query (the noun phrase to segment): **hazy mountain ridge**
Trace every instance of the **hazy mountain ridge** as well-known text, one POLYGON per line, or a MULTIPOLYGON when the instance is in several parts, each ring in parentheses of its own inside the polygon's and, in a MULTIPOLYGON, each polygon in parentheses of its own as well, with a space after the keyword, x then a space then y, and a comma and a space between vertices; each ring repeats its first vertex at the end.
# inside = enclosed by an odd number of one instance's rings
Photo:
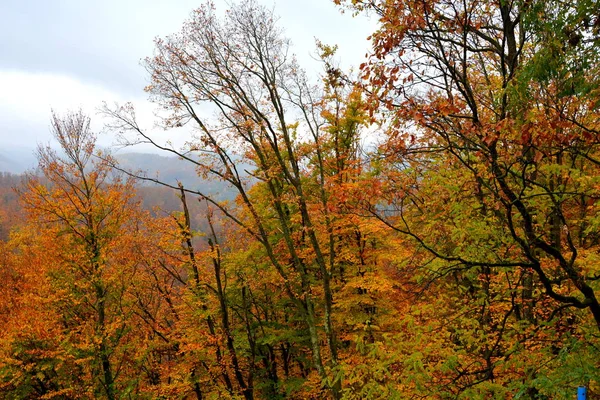
MULTIPOLYGON (((113 155, 122 169, 138 175, 156 179, 175 187, 179 181, 187 188, 191 190, 196 190, 220 200, 231 200, 236 196, 237 192, 229 186, 220 181, 203 179, 198 176, 193 164, 178 158, 149 153, 131 153, 113 155)), ((23 218, 21 206, 14 188, 21 186, 26 171, 35 172, 36 164, 33 148, 19 151, 19 154, 30 155, 29 160, 22 156, 20 163, 15 156, 11 157, 4 151, 0 151, 0 240, 6 239, 11 228, 23 218)), ((159 209, 164 212, 181 211, 181 202, 177 195, 178 191, 147 181, 139 180, 136 191, 144 209, 151 210, 159 209)), ((195 196, 190 195, 188 199, 193 228, 203 227, 205 223, 205 206, 203 202, 198 202, 195 196)))
MULTIPOLYGON (((188 189, 201 191, 201 192, 214 195, 220 199, 232 199, 235 195, 235 190, 228 185, 220 181, 200 178, 193 164, 177 157, 168 157, 156 154, 148 153, 135 153, 130 153, 118 154, 114 156, 118 162, 120 168, 131 172, 175 186, 180 182, 188 189)), ((141 186, 153 185, 152 182, 142 180, 140 183, 141 186)))
POLYGON ((20 174, 28 170, 33 169, 37 166, 37 160, 35 154, 35 150, 32 148, 15 146, 8 148, 0 149, 0 172, 7 172, 15 174, 20 174))
MULTIPOLYGON (((159 155, 161 154, 129 152, 130 153, 114 154, 120 168, 133 174, 157 180, 175 186, 180 182, 188 189, 200 191, 204 193, 213 195, 220 199, 233 199, 236 193, 234 189, 220 181, 200 178, 193 164, 177 157, 159 155)), ((0 150, 0 173, 5 172, 13 174, 22 174, 27 171, 33 171, 38 167, 34 148, 13 148, 9 150, 5 149, 0 150)), ((140 180, 139 186, 154 186, 153 182, 140 180)), ((242 165, 241 171, 249 168, 242 165)))
POLYGON ((149 153, 136 153, 132 152, 113 155, 118 162, 120 168, 137 174, 140 172, 149 178, 154 178, 172 184, 176 184, 179 180, 185 187, 191 187, 197 185, 201 180, 194 168, 193 165, 176 157, 170 157, 149 153))

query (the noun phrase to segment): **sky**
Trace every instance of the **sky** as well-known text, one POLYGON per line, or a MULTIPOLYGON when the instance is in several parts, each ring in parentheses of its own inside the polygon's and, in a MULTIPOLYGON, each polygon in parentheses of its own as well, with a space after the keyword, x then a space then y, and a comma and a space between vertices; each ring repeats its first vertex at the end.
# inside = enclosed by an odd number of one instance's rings
MULTIPOLYGON (((92 117, 93 128, 100 132, 103 128, 104 122, 97 112, 103 101, 114 103, 134 102, 138 117, 151 127, 154 105, 148 102, 143 89, 147 82, 146 72, 140 65, 140 60, 153 54, 153 39, 178 32, 190 13, 201 4, 202 0, 0 0, 0 36, 3 40, 0 50, 0 153, 17 156, 24 149, 33 149, 39 144, 52 143, 49 129, 51 109, 59 113, 81 108, 92 117)), ((367 37, 374 29, 375 22, 365 17, 354 17, 348 12, 343 14, 330 0, 258 0, 262 4, 274 8, 286 35, 292 40, 294 53, 307 71, 315 73, 321 68, 311 55, 315 53, 315 37, 327 44, 339 44, 339 58, 344 68, 360 65, 369 47, 367 37)), ((186 133, 163 132, 159 138, 183 144, 186 133)), ((109 146, 116 141, 110 134, 102 134, 97 141, 100 146, 109 146)), ((227 9, 226 0, 213 0, 218 9, 227 9)))

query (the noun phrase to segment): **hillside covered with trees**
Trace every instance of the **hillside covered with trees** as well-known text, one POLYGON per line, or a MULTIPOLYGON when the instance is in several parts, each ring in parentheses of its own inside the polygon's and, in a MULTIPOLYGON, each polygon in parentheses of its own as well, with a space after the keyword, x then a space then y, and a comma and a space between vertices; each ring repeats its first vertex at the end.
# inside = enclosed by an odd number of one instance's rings
POLYGON ((250 0, 243 0, 221 15, 210 2, 196 10, 178 33, 156 40, 154 54, 143 62, 149 75, 148 96, 163 111, 162 128, 190 127, 194 134, 182 149, 160 146, 142 126, 131 103, 102 109, 124 144, 149 143, 178 159, 156 175, 139 173, 134 155, 120 161, 97 147, 89 117, 80 112, 51 116, 51 130, 62 149, 38 148, 39 176, 0 176, 1 181, 13 182, 17 192, 0 191, 0 223, 10 217, 10 232, 0 232, 0 397, 10 399, 512 399, 572 399, 583 385, 591 396, 600 394, 600 6, 596 0, 561 1, 335 0, 341 10, 377 17, 371 52, 355 74, 338 68, 335 46, 317 43, 324 71, 317 80, 301 68, 273 11, 250 0), (157 194, 135 180, 156 184, 171 200, 143 205, 157 194), (194 171, 198 181, 182 180, 187 171, 194 171), (12 209, 12 196, 18 196, 21 209, 12 209))

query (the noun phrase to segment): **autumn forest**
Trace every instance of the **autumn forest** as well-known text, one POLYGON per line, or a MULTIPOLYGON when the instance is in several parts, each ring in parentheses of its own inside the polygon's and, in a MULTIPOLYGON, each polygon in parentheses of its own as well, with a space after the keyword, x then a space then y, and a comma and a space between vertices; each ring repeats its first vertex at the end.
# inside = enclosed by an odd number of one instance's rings
POLYGON ((165 179, 120 164, 110 151, 98 147, 90 116, 80 111, 50 114, 50 128, 59 147, 40 146, 37 151, 39 168, 23 176, 0 175, 0 399, 573 399, 583 385, 591 399, 600 395, 600 3, 596 0, 334 0, 340 11, 350 15, 366 14, 378 23, 370 38, 372 48, 357 71, 341 68, 335 45, 316 41, 321 71, 304 71, 274 11, 251 0, 242 0, 223 10, 209 2, 194 11, 178 33, 156 40, 154 54, 142 61, 148 75, 147 95, 161 112, 161 129, 186 128, 191 133, 183 149, 161 144, 145 129, 132 104, 105 103, 99 113, 124 146, 151 145, 196 171, 199 184, 165 179), (146 205, 149 186, 176 199, 172 208, 146 205))

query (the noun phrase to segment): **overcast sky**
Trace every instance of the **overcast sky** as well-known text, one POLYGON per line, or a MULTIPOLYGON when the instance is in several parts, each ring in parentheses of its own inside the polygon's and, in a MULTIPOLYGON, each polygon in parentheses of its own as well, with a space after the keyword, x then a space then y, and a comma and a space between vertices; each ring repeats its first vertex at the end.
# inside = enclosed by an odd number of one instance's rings
MULTIPOLYGON (((177 32, 192 10, 202 4, 197 0, 0 0, 0 35, 3 39, 0 49, 0 149, 9 154, 11 148, 30 147, 50 142, 49 121, 51 107, 60 112, 81 107, 95 119, 94 127, 99 130, 103 125, 95 111, 103 101, 112 102, 132 101, 138 109, 138 114, 151 119, 153 106, 147 102, 143 87, 147 84, 146 72, 140 65, 140 60, 153 54, 153 38, 177 32)), ((306 69, 314 71, 320 67, 310 58, 315 49, 314 42, 315 37, 328 44, 340 45, 339 55, 344 67, 357 66, 362 60, 369 47, 366 37, 373 31, 374 22, 364 18, 354 18, 348 13, 342 15, 331 0, 260 0, 264 4, 275 8, 275 13, 281 17, 280 24, 293 43, 293 51, 306 69)), ((105 147, 115 140, 105 135, 98 140, 105 147)), ((214 0, 219 9, 227 8, 225 0, 214 0)), ((172 138, 176 144, 179 138, 172 138)))

